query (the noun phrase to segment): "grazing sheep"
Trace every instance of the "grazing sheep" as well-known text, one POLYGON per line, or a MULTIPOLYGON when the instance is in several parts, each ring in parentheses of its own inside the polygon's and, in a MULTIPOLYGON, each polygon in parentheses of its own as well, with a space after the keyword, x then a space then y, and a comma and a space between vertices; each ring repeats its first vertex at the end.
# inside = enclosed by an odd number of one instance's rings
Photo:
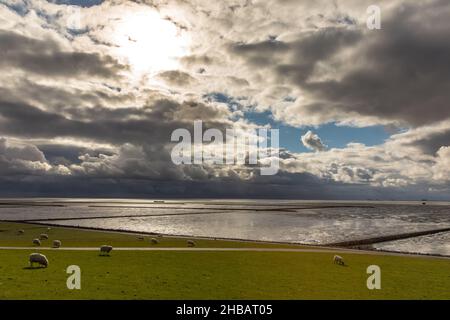
POLYGON ((59 240, 53 240, 53 246, 54 248, 58 248, 61 247, 61 241, 59 240))
POLYGON ((22 230, 18 230, 18 234, 21 235, 23 235, 25 231, 21 229, 22 230))
POLYGON ((49 238, 47 234, 40 234, 40 240, 48 240, 48 238, 49 238))
POLYGON ((156 238, 152 238, 151 241, 152 244, 158 244, 159 242, 156 238))
POLYGON ((49 227, 48 226, 47 231, 51 231, 51 228, 49 227))
POLYGON ((32 243, 35 245, 40 246, 41 244, 40 240, 36 238, 37 239, 33 239, 32 243))
POLYGON ((48 267, 49 264, 48 260, 46 256, 39 253, 32 253, 31 255, 30 253, 29 259, 30 267, 33 267, 33 263, 37 263, 42 266, 47 267, 48 267))
POLYGON ((194 247, 196 245, 194 241, 193 240, 189 240, 188 239, 187 244, 189 247, 194 247))
POLYGON ((109 245, 102 245, 100 248, 101 255, 105 254, 110 255, 108 254, 112 251, 113 247, 109 245))
POLYGON ((333 262, 334 264, 345 265, 344 259, 341 256, 335 255, 333 259, 333 262))
POLYGON ((142 236, 138 236, 137 239, 141 241, 145 240, 144 239, 144 237, 142 236))

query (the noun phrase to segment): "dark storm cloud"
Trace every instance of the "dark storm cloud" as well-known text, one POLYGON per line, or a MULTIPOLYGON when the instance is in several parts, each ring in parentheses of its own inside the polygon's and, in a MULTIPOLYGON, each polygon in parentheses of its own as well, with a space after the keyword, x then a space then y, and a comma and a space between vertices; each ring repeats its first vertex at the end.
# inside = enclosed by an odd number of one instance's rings
POLYGON ((170 136, 168 128, 164 129, 161 121, 156 116, 154 119, 144 118, 132 120, 123 120, 123 116, 131 117, 132 113, 139 117, 143 117, 143 111, 136 109, 131 109, 107 110, 100 108, 96 108, 89 110, 74 110, 72 111, 84 114, 89 120, 84 121, 73 119, 68 119, 62 115, 49 112, 35 108, 29 105, 6 102, 2 101, 0 104, 1 125, 0 132, 7 135, 11 134, 17 136, 25 138, 37 137, 51 139, 59 137, 68 137, 86 139, 95 141, 110 142, 114 144, 119 144, 128 142, 159 141, 167 141, 170 136))
MULTIPOLYGON (((200 4, 194 1, 173 2, 180 7, 180 17, 187 5, 196 13, 183 19, 167 18, 178 27, 194 35, 190 55, 179 59, 186 70, 157 71, 169 90, 151 87, 147 80, 137 81, 135 77, 109 83, 128 69, 110 56, 94 52, 117 54, 115 40, 108 32, 116 16, 111 12, 127 13, 129 1, 106 2, 101 6, 82 9, 87 13, 88 33, 65 36, 66 25, 48 27, 63 20, 46 18, 63 7, 40 2, 50 10, 29 9, 39 13, 29 30, 25 15, 9 25, 22 25, 13 31, 0 31, 0 70, 4 75, 0 90, 0 134, 8 138, 0 140, 0 195, 13 195, 141 197, 191 197, 345 199, 390 198, 393 194, 397 199, 428 198, 429 189, 438 178, 442 191, 446 188, 447 151, 434 156, 441 146, 449 144, 448 129, 432 130, 390 141, 390 146, 357 146, 327 150, 318 136, 309 135, 304 143, 316 150, 323 150, 317 158, 312 153, 298 154, 281 149, 279 173, 275 176, 260 176, 259 167, 243 166, 174 165, 170 156, 172 131, 179 128, 192 129, 194 120, 203 119, 204 129, 215 128, 222 131, 233 124, 232 106, 248 101, 264 110, 267 105, 287 114, 283 121, 287 122, 299 114, 312 117, 318 126, 336 115, 359 120, 358 115, 405 122, 415 126, 449 117, 449 61, 450 46, 448 42, 450 4, 438 0, 407 4, 393 14, 383 14, 382 30, 368 32, 351 13, 313 14, 298 1, 290 0, 291 10, 270 1, 255 4, 255 9, 214 2, 200 4), (412 152, 403 150, 404 145, 420 147, 427 155, 412 152), (212 92, 226 92, 225 99, 208 99, 212 92), (97 23, 93 17, 106 17, 97 23), (71 53, 71 45, 80 49, 71 53), (304 16, 312 18, 304 24, 304 16), (34 35, 40 39, 21 34, 34 35)), ((101 1, 55 0, 59 4, 69 3, 89 7, 101 1)), ((246 125, 244 114, 237 125, 246 125)), ((135 0, 135 4, 151 3, 135 0)))
POLYGON ((196 79, 194 78, 189 74, 185 72, 177 70, 169 70, 171 71, 166 71, 159 74, 158 75, 159 78, 163 80, 167 83, 171 85, 178 86, 187 86, 192 84, 196 82, 196 79))
POLYGON ((371 199, 416 200, 428 194, 428 199, 442 199, 443 195, 431 195, 426 189, 417 186, 409 188, 378 188, 365 185, 351 185, 320 180, 309 174, 303 173, 283 177, 285 182, 272 183, 267 179, 263 183, 255 181, 228 181, 224 180, 200 181, 185 181, 113 178, 109 177, 101 178, 84 177, 28 176, 0 177, 0 194, 7 196, 46 196, 61 197, 65 196, 78 197, 120 197, 147 198, 151 197, 174 198, 248 198, 337 200, 342 199, 363 200, 371 199))
POLYGON ((47 170, 45 156, 38 148, 32 145, 20 146, 12 146, 8 144, 6 139, 0 138, 0 177, 20 175, 33 175, 39 173, 43 173, 47 170))
POLYGON ((450 129, 445 130, 440 131, 442 132, 437 132, 431 133, 425 136, 419 137, 410 142, 407 143, 407 145, 414 146, 420 148, 422 152, 431 155, 435 155, 438 150, 443 146, 450 146, 450 129))
POLYGON ((93 6, 98 5, 104 2, 104 0, 46 0, 52 3, 59 4, 63 4, 80 6, 81 7, 89 7, 93 6))
POLYGON ((3 101, 32 101, 41 105, 45 106, 46 110, 61 111, 72 108, 93 105, 101 105, 105 104, 112 105, 121 105, 133 102, 135 98, 131 93, 121 93, 119 89, 105 85, 88 90, 79 88, 66 88, 63 86, 53 86, 41 84, 25 79, 16 80, 13 87, 5 88, 0 88, 0 96, 3 101))
POLYGON ((11 69, 18 68, 28 72, 35 73, 44 76, 48 76, 67 77, 83 75, 110 78, 116 78, 119 71, 127 70, 127 67, 118 63, 115 59, 108 55, 103 56, 97 53, 75 52, 66 52, 52 39, 39 40, 26 37, 15 32, 0 30, 0 68, 5 69, 11 69))
POLYGON ((254 43, 239 43, 231 45, 231 51, 237 54, 244 55, 252 56, 256 55, 261 56, 273 55, 273 54, 285 52, 289 49, 289 45, 283 42, 279 41, 275 39, 270 39, 265 41, 254 43))
POLYGON ((218 62, 217 59, 208 55, 189 55, 182 57, 180 60, 184 65, 189 66, 195 66, 199 65, 203 66, 207 66, 218 62))
POLYGON ((289 78, 298 85, 302 85, 314 70, 315 65, 322 60, 327 59, 343 47, 354 44, 361 39, 361 32, 353 29, 337 28, 326 28, 321 30, 301 35, 296 41, 286 42, 275 40, 268 40, 256 43, 250 43, 246 44, 242 43, 234 44, 230 47, 230 52, 243 57, 247 59, 250 63, 259 67, 274 67, 277 74, 280 79, 289 78), (280 59, 280 55, 285 58, 280 59))
POLYGON ((45 158, 49 163, 58 165, 59 164, 68 166, 72 164, 81 164, 80 155, 87 155, 94 157, 99 157, 101 154, 109 156, 113 155, 114 153, 107 149, 101 148, 93 148, 78 146, 59 144, 37 144, 36 146, 45 156, 45 158))
POLYGON ((280 55, 285 53, 289 51, 289 45, 283 42, 275 40, 267 40, 262 42, 252 43, 239 43, 233 44, 229 47, 229 51, 234 54, 243 57, 253 66, 259 67, 271 65, 280 55))
POLYGON ((302 107, 311 115, 318 114, 325 121, 332 121, 331 115, 355 112, 363 116, 371 116, 382 120, 395 121, 414 126, 429 124, 450 117, 450 58, 450 44, 448 40, 450 33, 450 2, 443 0, 435 0, 424 3, 410 2, 403 3, 387 15, 382 16, 382 30, 367 30, 363 24, 358 29, 353 26, 347 27, 330 27, 299 35, 299 39, 286 42, 272 41, 250 44, 237 44, 232 46, 231 52, 245 58, 249 64, 267 68, 277 76, 278 82, 285 81, 296 86, 307 94, 308 99, 302 107), (324 72, 325 79, 328 71, 333 80, 318 80, 310 77, 317 71, 319 61, 332 69, 324 72), (333 73, 336 66, 339 73, 336 80, 333 73))
POLYGON ((417 8, 414 4, 407 4, 402 10, 398 10, 391 19, 383 23, 383 29, 366 35, 368 44, 358 53, 362 63, 357 69, 349 72, 339 81, 333 81, 310 83, 304 85, 308 90, 316 95, 337 103, 346 111, 355 111, 361 114, 393 120, 401 120, 416 126, 430 123, 450 117, 450 110, 447 105, 450 100, 450 62, 448 58, 450 54, 450 44, 447 40, 450 33, 450 21, 448 17, 450 6, 448 1, 434 1, 434 6, 417 8))
POLYGON ((20 102, 5 101, 0 99, 0 134, 13 135, 24 138, 45 138, 50 139, 59 137, 78 138, 109 143, 117 145, 124 143, 149 143, 164 144, 170 142, 171 133, 178 128, 189 128, 193 126, 193 120, 203 119, 206 125, 216 128, 223 128, 225 124, 213 118, 219 116, 219 111, 200 103, 187 103, 182 104, 169 100, 159 100, 147 107, 139 108, 132 107, 112 109, 98 106, 91 108, 68 107, 63 109, 70 117, 37 108, 31 105, 20 102))
POLYGON ((366 35, 363 41, 367 41, 362 50, 356 52, 355 59, 360 59, 361 66, 349 72, 339 81, 330 81, 300 84, 310 92, 321 99, 325 99, 342 111, 354 111, 360 114, 378 117, 383 119, 398 120, 416 126, 427 124, 450 117, 450 109, 448 105, 450 98, 450 44, 448 40, 450 33, 450 21, 448 17, 450 10, 450 3, 446 1, 431 1, 429 6, 420 6, 413 3, 406 4, 395 12, 389 20, 383 21, 382 30, 370 32, 366 35))
POLYGON ((331 57, 341 49, 356 44, 362 37, 361 32, 353 29, 339 28, 325 28, 302 37, 298 41, 294 42, 290 45, 291 49, 291 63, 283 64, 277 66, 276 70, 279 78, 284 80, 287 76, 293 82, 301 86, 307 81, 315 69, 316 64, 331 57))

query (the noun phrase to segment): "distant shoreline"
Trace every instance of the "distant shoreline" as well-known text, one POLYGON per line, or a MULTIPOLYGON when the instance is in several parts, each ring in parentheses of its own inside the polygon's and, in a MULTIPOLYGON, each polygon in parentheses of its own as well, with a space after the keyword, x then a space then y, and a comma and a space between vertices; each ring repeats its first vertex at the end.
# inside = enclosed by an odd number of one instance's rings
POLYGON ((49 223, 25 221, 10 221, 0 220, 0 222, 17 223, 21 223, 37 225, 50 226, 54 227, 90 231, 95 231, 116 233, 138 235, 158 236, 191 239, 216 240, 224 241, 254 243, 270 244, 293 245, 293 246, 312 247, 326 249, 333 249, 333 248, 350 252, 373 252, 404 256, 430 257, 431 258, 442 258, 449 259, 450 255, 430 254, 425 253, 409 252, 398 251, 379 249, 373 249, 367 248, 361 249, 353 247, 346 247, 322 244, 321 245, 292 242, 270 241, 257 240, 234 238, 213 237, 203 236, 180 235, 176 234, 167 234, 151 232, 115 229, 109 228, 85 227, 61 225, 49 223))
POLYGON ((22 201, 29 202, 78 203, 102 202, 123 203, 153 203, 158 204, 158 201, 164 201, 166 205, 171 203, 181 204, 182 202, 193 203, 211 202, 211 204, 219 204, 220 202, 233 203, 257 202, 263 205, 268 202, 278 202, 279 204, 296 202, 308 204, 321 203, 334 203, 338 204, 349 203, 362 204, 360 203, 372 204, 407 204, 420 205, 424 202, 433 205, 445 205, 450 206, 450 200, 426 199, 428 200, 410 199, 397 200, 383 199, 309 199, 297 199, 277 198, 273 199, 263 198, 182 198, 168 197, 150 198, 146 197, 138 198, 97 197, 30 197, 4 197, 0 196, 0 202, 18 202, 22 201))
MULTIPOLYGON (((360 239, 331 242, 327 240, 325 244, 295 242, 291 240, 283 241, 276 241, 284 237, 275 237, 276 240, 264 240, 224 237, 228 235, 223 233, 222 237, 216 237, 212 234, 200 236, 181 234, 166 234, 148 231, 140 231, 84 226, 71 226, 52 223, 58 221, 139 217, 153 217, 164 216, 213 214, 222 212, 239 211, 274 211, 287 212, 301 210, 332 208, 374 208, 378 206, 401 205, 412 205, 418 207, 423 205, 421 201, 409 202, 367 201, 327 200, 323 201, 317 200, 271 200, 235 199, 231 200, 221 199, 211 199, 202 201, 198 199, 185 199, 176 201, 172 199, 168 201, 144 199, 117 199, 57 198, 16 198, 0 199, 0 218, 1 216, 1 209, 27 207, 69 207, 81 205, 89 207, 104 208, 118 208, 179 209, 199 212, 181 212, 170 214, 124 215, 58 217, 58 215, 40 219, 2 220, 9 222, 25 223, 87 230, 133 234, 159 235, 173 237, 204 239, 214 239, 226 241, 234 241, 275 244, 298 245, 316 247, 329 247, 345 248, 383 252, 397 252, 423 256, 448 257, 447 251, 437 251, 437 253, 430 253, 407 251, 396 251, 371 247, 371 245, 387 242, 446 232, 450 232, 450 227, 437 229, 430 230, 399 233, 399 230, 391 230, 394 234, 380 235, 371 236, 362 234, 360 239)), ((426 206, 450 206, 450 203, 428 201, 426 206)))

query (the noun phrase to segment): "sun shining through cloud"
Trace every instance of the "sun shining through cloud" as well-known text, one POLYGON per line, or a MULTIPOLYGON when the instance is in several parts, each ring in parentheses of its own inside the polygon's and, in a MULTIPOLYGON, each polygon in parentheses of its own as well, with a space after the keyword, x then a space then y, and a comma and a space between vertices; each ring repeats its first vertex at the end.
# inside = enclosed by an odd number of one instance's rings
POLYGON ((162 71, 175 69, 179 67, 178 59, 188 53, 189 38, 186 32, 177 28, 178 27, 168 20, 161 17, 157 12, 150 10, 135 12, 127 14, 117 22, 114 34, 114 43, 118 46, 117 50, 117 54, 127 60, 131 67, 134 74, 138 76, 147 75, 154 75, 162 71))
POLYGON ((445 45, 450 33, 450 2, 439 0, 383 0, 382 30, 368 30, 366 22, 368 0, 341 0, 338 6, 327 0, 268 1, 118 0, 0 0, 0 159, 3 194, 11 194, 11 185, 16 185, 19 193, 28 194, 40 189, 44 194, 54 185, 57 192, 75 184, 65 179, 68 171, 84 191, 86 180, 98 190, 116 192, 119 184, 124 186, 125 194, 208 195, 275 197, 391 198, 395 187, 402 191, 400 198, 450 198, 450 133, 449 46, 445 45), (202 119, 205 128, 271 128, 280 130, 280 173, 272 179, 260 179, 258 167, 201 165, 177 166, 171 160, 171 132, 180 128, 191 130, 196 119, 202 119), (304 142, 300 139, 309 131, 314 132, 304 142), (200 192, 191 182, 203 185, 200 192), (162 189, 161 182, 171 186, 162 189))

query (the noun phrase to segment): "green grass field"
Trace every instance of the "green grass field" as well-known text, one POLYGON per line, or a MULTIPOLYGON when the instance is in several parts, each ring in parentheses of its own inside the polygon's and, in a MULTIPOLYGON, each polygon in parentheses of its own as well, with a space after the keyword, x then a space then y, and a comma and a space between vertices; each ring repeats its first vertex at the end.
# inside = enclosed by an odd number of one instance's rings
MULTIPOLYGON (((159 241, 158 247, 187 247, 187 239, 178 237, 158 237, 154 235, 148 235, 130 234, 114 232, 104 232, 71 228, 51 227, 50 232, 45 225, 30 224, 7 222, 0 222, 0 246, 13 246, 28 247, 33 246, 32 241, 35 238, 39 238, 39 235, 43 233, 48 234, 49 240, 42 241, 42 247, 51 247, 52 241, 56 239, 61 241, 63 247, 98 247, 104 244, 108 244, 114 247, 151 247, 150 239, 155 238, 159 241), (23 230, 26 232, 22 235, 18 234, 18 230, 23 230), (145 240, 138 240, 138 236, 143 236, 145 240)), ((195 239, 196 247, 219 247, 224 248, 247 247, 266 247, 281 248, 304 247, 297 245, 240 241, 216 240, 202 239, 195 239)))
MULTIPOLYGON (((50 260, 49 268, 28 269, 28 255, 32 252, 40 252, 39 247, 34 250, 0 250, 0 299, 450 299, 450 260, 421 257, 407 257, 342 253, 348 265, 344 267, 332 264, 333 253, 317 252, 255 252, 129 251, 113 251, 109 257, 101 257, 97 251, 75 251, 41 250, 50 260), (368 290, 366 286, 366 267, 373 264, 381 266, 382 290, 368 290), (81 269, 81 290, 69 290, 66 286, 67 275, 66 270, 69 265, 78 265, 81 269)), ((65 244, 75 246, 91 246, 107 243, 129 247, 145 245, 133 235, 97 232, 59 228, 52 228, 49 235, 57 235, 65 244), (85 237, 82 242, 79 237, 85 237)), ((42 230, 30 224, 24 236, 15 235, 16 224, 0 223, 0 236, 1 246, 30 245, 22 238, 42 230)), ((202 240, 202 246, 221 246, 225 243, 227 247, 248 245, 244 242, 202 240)), ((161 244, 186 247, 186 239, 162 238, 161 244)), ((256 243, 255 246, 264 247, 264 243, 256 243)))

